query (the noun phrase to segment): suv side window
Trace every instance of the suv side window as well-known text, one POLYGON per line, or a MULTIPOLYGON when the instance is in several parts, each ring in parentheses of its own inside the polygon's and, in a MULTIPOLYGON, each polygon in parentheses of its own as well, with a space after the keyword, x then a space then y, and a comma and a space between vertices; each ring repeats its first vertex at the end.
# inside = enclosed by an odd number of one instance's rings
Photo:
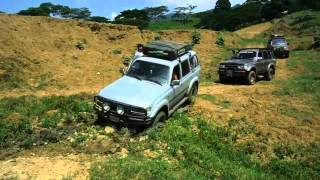
POLYGON ((185 75, 189 74, 190 71, 189 62, 190 61, 186 60, 181 63, 182 73, 182 77, 187 76, 185 75))
POLYGON ((262 51, 259 51, 258 56, 258 57, 262 58, 263 56, 262 55, 262 51))
POLYGON ((263 51, 263 59, 265 60, 270 58, 269 55, 270 54, 266 51, 263 51))
POLYGON ((196 66, 194 59, 195 58, 190 56, 189 59, 189 61, 191 69, 194 69, 196 66))
POLYGON ((175 66, 173 70, 171 82, 174 80, 180 80, 181 79, 180 68, 178 64, 177 66, 175 66))
POLYGON ((199 64, 198 65, 198 60, 196 56, 192 56, 194 57, 190 57, 189 60, 190 65, 191 69, 192 69, 196 68, 199 64))

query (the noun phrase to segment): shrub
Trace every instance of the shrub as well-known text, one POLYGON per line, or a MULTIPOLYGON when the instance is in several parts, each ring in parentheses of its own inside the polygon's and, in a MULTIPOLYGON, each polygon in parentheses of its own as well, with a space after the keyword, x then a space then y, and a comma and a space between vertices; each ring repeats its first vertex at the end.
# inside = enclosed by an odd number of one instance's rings
POLYGON ((81 40, 83 41, 78 41, 75 46, 76 48, 80 50, 84 50, 86 45, 86 40, 81 40))
POLYGON ((215 44, 219 46, 224 46, 225 41, 224 38, 223 34, 219 32, 217 35, 216 41, 215 44))
POLYGON ((122 54, 122 49, 118 48, 119 49, 115 49, 111 52, 115 55, 118 55, 122 54))
POLYGON ((191 36, 191 43, 193 47, 195 44, 200 44, 201 38, 201 33, 197 31, 194 31, 191 36))
POLYGON ((159 34, 155 36, 154 39, 155 40, 161 40, 161 34, 160 36, 159 34))

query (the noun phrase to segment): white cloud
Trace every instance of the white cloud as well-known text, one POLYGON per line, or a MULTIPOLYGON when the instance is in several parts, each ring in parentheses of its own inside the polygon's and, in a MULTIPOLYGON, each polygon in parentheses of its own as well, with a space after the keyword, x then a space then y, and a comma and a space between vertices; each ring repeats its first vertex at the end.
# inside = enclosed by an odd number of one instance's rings
POLYGON ((114 20, 117 15, 118 17, 118 13, 114 12, 112 12, 111 15, 111 20, 113 21, 114 20))

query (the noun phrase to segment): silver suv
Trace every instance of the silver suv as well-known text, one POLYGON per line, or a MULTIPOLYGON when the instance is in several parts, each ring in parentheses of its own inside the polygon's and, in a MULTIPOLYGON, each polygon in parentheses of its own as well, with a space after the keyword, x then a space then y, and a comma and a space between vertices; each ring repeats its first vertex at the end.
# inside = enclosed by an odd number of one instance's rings
POLYGON ((145 46, 144 51, 144 57, 138 58, 133 61, 123 77, 104 88, 99 93, 94 99, 95 103, 94 106, 99 118, 105 120, 126 125, 153 125, 161 121, 165 121, 180 106, 187 101, 194 102, 198 90, 200 75, 200 67, 198 58, 195 52, 191 50, 191 46, 165 41, 155 41, 145 46))

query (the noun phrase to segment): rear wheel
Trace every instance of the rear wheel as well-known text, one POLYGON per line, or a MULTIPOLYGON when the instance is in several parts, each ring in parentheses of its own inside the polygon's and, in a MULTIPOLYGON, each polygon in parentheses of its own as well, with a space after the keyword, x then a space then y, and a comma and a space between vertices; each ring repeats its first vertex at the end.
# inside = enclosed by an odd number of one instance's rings
POLYGON ((250 71, 247 76, 246 79, 247 84, 250 85, 254 85, 256 82, 256 73, 254 71, 250 71))
POLYGON ((160 111, 156 116, 153 121, 152 124, 153 127, 157 125, 159 122, 163 122, 166 121, 167 117, 166 113, 162 111, 160 111))
POLYGON ((275 74, 275 70, 272 66, 271 69, 270 67, 265 76, 267 81, 269 81, 273 80, 275 74))
POLYGON ((198 88, 197 84, 194 84, 191 89, 188 95, 188 101, 191 105, 192 104, 195 102, 198 92, 198 88))

